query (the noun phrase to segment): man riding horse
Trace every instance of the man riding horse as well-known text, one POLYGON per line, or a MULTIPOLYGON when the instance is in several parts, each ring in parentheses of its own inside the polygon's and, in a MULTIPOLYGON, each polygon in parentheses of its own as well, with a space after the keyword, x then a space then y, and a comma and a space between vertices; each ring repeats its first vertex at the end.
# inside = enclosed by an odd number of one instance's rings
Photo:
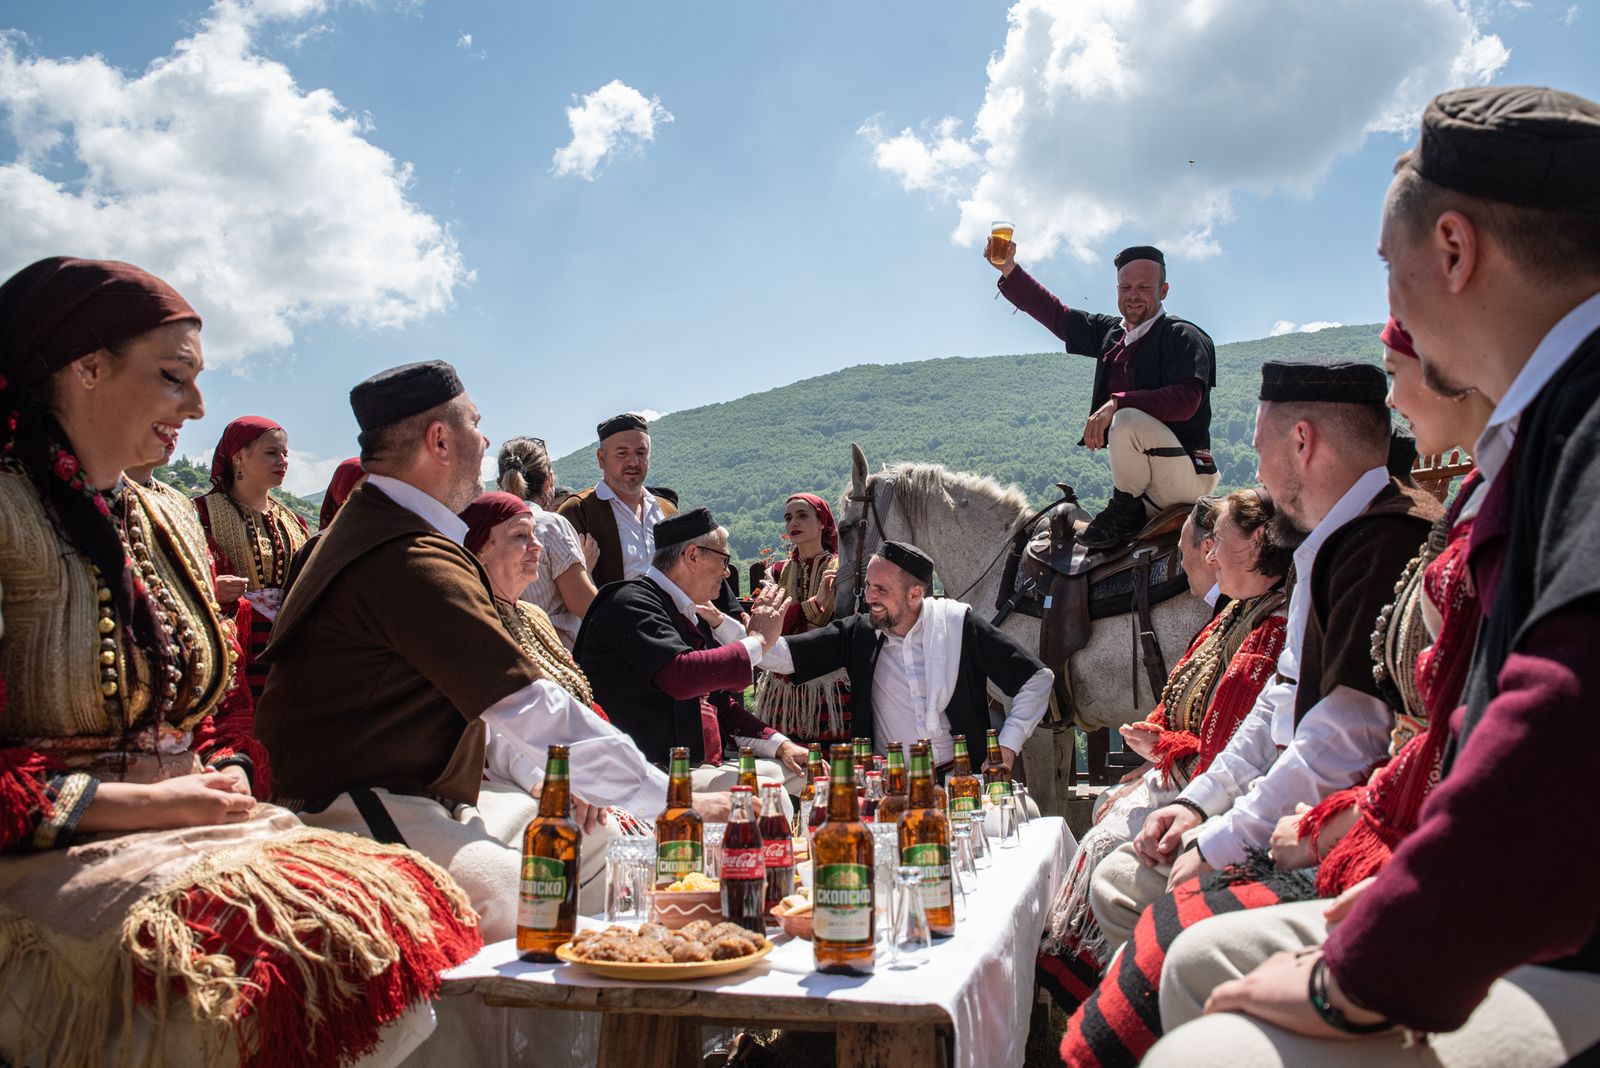
POLYGON ((1164 255, 1151 245, 1127 248, 1116 257, 1119 316, 1071 310, 1015 263, 1015 243, 1005 240, 998 290, 1063 341, 1068 352, 1097 359, 1090 414, 1080 444, 1109 450, 1114 489, 1108 504, 1077 537, 1077 542, 1090 550, 1108 549, 1132 541, 1151 515, 1178 504, 1192 503, 1215 487, 1220 478, 1209 449, 1209 389, 1216 384, 1213 340, 1197 325, 1167 314, 1161 304, 1168 292, 1164 255))

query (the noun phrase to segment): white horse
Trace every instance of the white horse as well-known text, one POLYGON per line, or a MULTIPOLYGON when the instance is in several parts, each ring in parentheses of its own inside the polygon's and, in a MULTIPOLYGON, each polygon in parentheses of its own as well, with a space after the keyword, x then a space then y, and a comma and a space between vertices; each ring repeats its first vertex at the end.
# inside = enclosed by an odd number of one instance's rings
MULTIPOLYGON (((836 604, 853 605, 856 551, 870 555, 882 539, 907 541, 930 555, 946 594, 964 601, 985 618, 993 617, 1007 549, 1019 526, 1032 511, 1024 494, 1015 486, 1003 486, 988 476, 950 471, 938 464, 898 463, 869 476, 868 461, 858 446, 853 446, 852 477, 837 509, 840 546, 836 604)), ((1062 716, 1088 728, 1113 727, 1144 717, 1160 697, 1151 693, 1142 665, 1135 664, 1131 621, 1124 615, 1097 620, 1087 645, 1068 660, 1073 707, 1062 716)), ((1074 754, 1072 732, 1040 729, 1022 751, 1031 792, 1044 812, 1065 812, 1067 771, 1074 754)), ((1152 621, 1165 666, 1171 669, 1210 614, 1205 602, 1185 594, 1152 607, 1152 621)), ((1036 656, 1039 648, 1039 620, 1013 612, 1002 630, 1036 656)), ((1059 674, 1063 665, 1049 664, 1059 674)))

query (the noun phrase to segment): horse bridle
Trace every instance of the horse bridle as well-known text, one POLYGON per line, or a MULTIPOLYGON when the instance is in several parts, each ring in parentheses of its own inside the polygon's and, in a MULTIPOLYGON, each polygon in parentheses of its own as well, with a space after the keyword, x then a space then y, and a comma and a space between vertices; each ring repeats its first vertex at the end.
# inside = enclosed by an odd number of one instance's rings
POLYGON ((849 495, 848 501, 864 503, 864 513, 859 522, 856 538, 856 556, 853 573, 854 591, 853 611, 857 613, 863 610, 866 561, 865 549, 869 516, 876 528, 880 543, 888 540, 881 519, 881 512, 876 503, 877 476, 872 476, 867 479, 862 493, 849 495))

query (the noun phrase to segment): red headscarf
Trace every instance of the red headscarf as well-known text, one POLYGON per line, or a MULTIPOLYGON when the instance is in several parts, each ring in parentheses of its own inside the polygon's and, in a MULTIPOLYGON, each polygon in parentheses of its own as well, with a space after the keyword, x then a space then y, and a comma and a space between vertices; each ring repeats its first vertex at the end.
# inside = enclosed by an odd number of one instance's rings
POLYGON ((283 429, 280 425, 269 419, 259 416, 243 416, 232 421, 226 428, 214 452, 209 478, 215 486, 224 488, 233 455, 265 434, 283 429))
POLYGON ((1399 354, 1412 358, 1418 358, 1411 337, 1398 320, 1391 317, 1388 321, 1380 335, 1381 342, 1388 348, 1399 354))
POLYGON ((787 500, 799 500, 811 506, 817 514, 821 524, 821 535, 824 551, 836 553, 838 549, 838 539, 836 523, 827 504, 819 496, 808 493, 791 494, 787 500))
POLYGON ((460 518, 467 524, 469 529, 464 540, 464 546, 475 555, 483 548, 492 530, 500 524, 521 514, 529 514, 531 510, 526 501, 516 495, 500 491, 492 491, 480 495, 460 514, 460 518))
POLYGON ((332 476, 322 502, 319 517, 319 529, 325 529, 331 522, 365 474, 358 457, 353 457, 340 462, 332 476))

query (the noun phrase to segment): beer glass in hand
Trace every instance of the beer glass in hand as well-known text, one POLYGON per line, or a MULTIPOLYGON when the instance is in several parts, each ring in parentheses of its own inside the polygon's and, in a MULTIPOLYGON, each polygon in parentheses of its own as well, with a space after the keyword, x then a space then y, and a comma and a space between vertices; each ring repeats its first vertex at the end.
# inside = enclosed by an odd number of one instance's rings
POLYGON ((1014 246, 1013 242, 1014 228, 1010 221, 994 221, 991 226, 991 233, 986 248, 986 255, 992 265, 1002 269, 1014 254, 1014 246))

